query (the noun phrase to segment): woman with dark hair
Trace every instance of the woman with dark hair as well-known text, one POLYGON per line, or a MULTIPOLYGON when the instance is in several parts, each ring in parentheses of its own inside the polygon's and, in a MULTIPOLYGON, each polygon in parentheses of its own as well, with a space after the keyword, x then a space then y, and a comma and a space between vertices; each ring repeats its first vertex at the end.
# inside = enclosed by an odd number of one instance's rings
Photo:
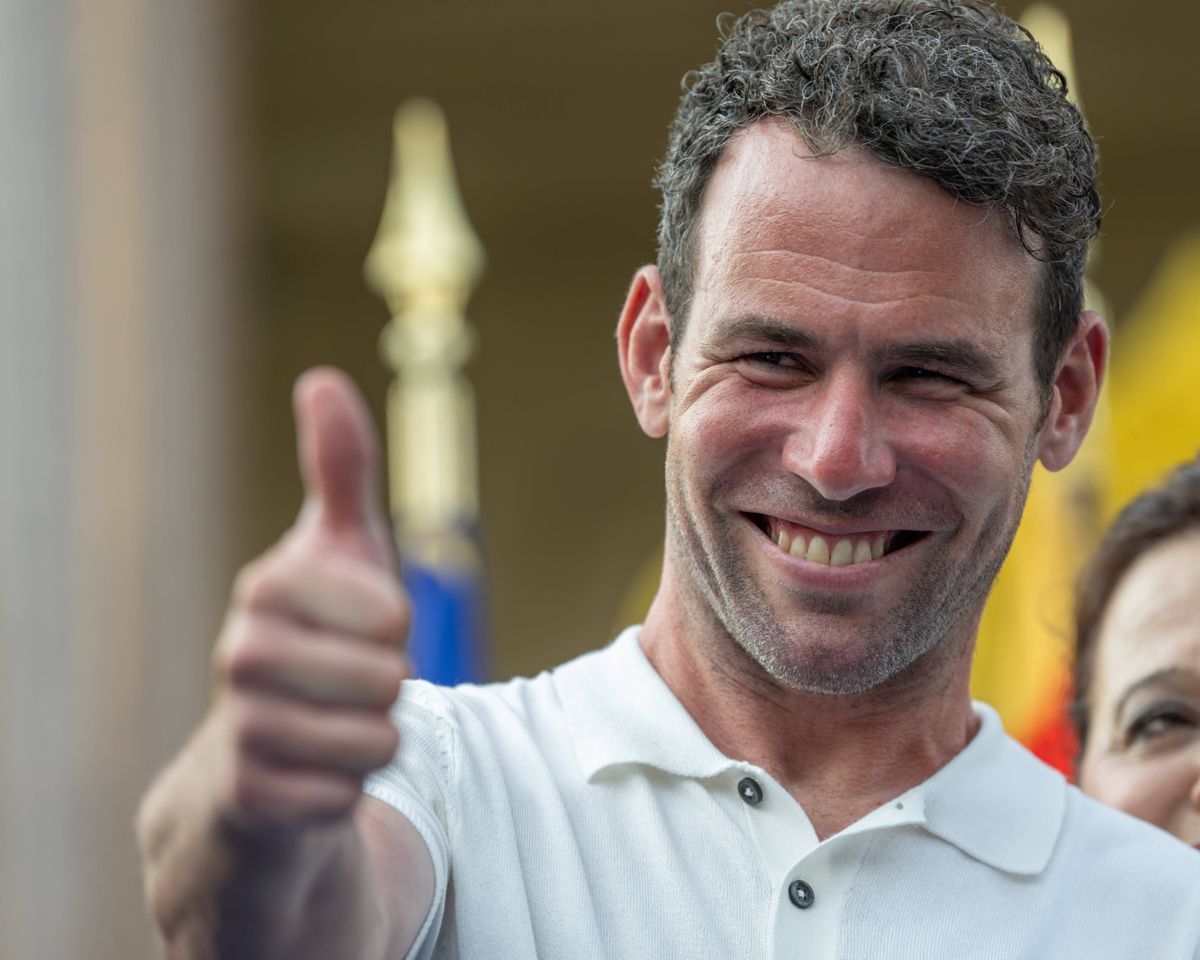
POLYGON ((1078 770, 1081 789, 1098 800, 1157 825, 1200 849, 1200 463, 1199 459, 1176 469, 1163 484, 1135 499, 1118 517, 1080 581, 1076 614, 1076 697, 1073 713, 1080 742, 1078 770))

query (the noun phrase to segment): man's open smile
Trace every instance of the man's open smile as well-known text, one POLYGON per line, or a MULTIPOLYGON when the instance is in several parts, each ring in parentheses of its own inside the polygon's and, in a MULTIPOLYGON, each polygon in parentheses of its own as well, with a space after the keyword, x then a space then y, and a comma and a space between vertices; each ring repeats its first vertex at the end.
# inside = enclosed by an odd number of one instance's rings
POLYGON ((776 517, 762 514, 747 514, 749 519, 786 554, 825 566, 840 567, 870 563, 914 543, 928 535, 928 531, 902 530, 863 530, 836 532, 814 528, 776 517))

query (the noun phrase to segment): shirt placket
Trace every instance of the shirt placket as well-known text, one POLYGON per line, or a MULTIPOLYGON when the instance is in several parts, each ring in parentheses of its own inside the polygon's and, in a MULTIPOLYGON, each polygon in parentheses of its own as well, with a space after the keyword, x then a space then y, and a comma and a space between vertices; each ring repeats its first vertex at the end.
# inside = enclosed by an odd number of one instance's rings
POLYGON ((885 805, 835 837, 820 843, 805 810, 765 772, 747 765, 733 774, 736 790, 745 808, 747 828, 771 882, 772 902, 769 914, 769 956, 778 960, 834 960, 837 956, 839 923, 849 891, 854 884, 872 837, 878 830, 922 820, 920 811, 899 801, 885 805))

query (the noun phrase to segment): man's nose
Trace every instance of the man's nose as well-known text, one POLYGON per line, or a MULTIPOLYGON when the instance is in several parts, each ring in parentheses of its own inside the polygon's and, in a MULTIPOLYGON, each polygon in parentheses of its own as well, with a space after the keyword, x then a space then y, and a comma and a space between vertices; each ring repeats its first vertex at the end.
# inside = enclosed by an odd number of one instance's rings
POLYGON ((865 490, 887 486, 896 476, 896 459, 878 408, 878 398, 872 384, 859 373, 846 371, 827 377, 811 395, 813 403, 801 413, 803 421, 796 424, 784 444, 783 453, 784 466, 808 482, 824 499, 839 501, 848 499, 865 490))

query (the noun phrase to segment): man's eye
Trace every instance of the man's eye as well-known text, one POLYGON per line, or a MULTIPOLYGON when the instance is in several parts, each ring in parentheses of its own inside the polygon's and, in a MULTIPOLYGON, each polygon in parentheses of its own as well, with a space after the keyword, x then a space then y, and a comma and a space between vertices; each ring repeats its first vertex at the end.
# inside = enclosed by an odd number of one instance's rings
POLYGON ((907 380, 922 383, 938 383, 962 385, 963 381, 949 374, 940 371, 917 367, 906 367, 898 370, 894 376, 898 379, 907 380))
POLYGON ((894 387, 915 398, 927 400, 955 400, 971 390, 971 386, 965 381, 951 374, 939 370, 915 366, 910 366, 897 369, 889 377, 894 387))
POLYGON ((738 370, 747 381, 766 387, 790 388, 809 382, 813 375, 812 367, 804 358, 793 353, 776 351, 765 351, 739 356, 735 362, 738 370))
POLYGON ((744 356, 743 360, 769 367, 794 367, 798 365, 795 357, 791 354, 780 352, 763 352, 744 356))

